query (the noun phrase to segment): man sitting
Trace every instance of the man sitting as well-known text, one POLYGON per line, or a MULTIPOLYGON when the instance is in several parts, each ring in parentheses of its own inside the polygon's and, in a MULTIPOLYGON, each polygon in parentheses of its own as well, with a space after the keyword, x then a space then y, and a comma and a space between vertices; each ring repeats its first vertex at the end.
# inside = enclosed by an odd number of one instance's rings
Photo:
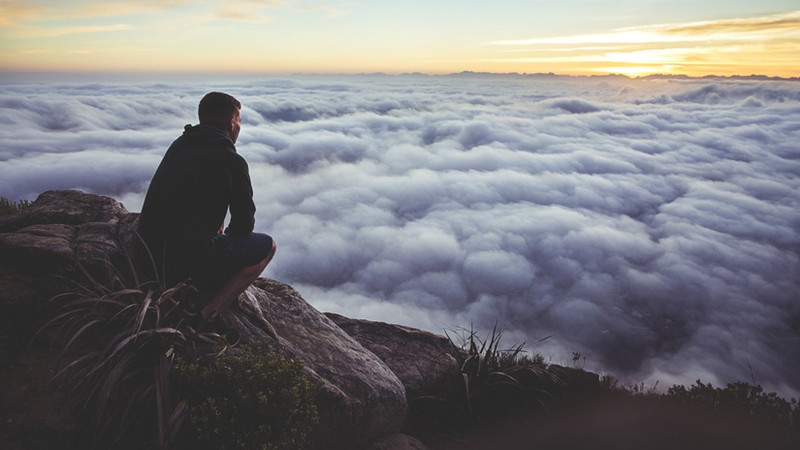
POLYGON ((152 258, 158 277, 169 286, 188 279, 213 295, 201 311, 203 319, 211 320, 230 305, 263 271, 274 255, 276 248, 274 240, 269 235, 253 232, 255 208, 247 163, 236 151, 235 145, 241 128, 241 103, 229 94, 212 92, 203 97, 198 106, 199 126, 186 125, 183 134, 173 142, 166 152, 149 185, 139 220, 138 231, 152 258), (228 227, 224 228, 224 221, 228 210, 231 214, 228 227))

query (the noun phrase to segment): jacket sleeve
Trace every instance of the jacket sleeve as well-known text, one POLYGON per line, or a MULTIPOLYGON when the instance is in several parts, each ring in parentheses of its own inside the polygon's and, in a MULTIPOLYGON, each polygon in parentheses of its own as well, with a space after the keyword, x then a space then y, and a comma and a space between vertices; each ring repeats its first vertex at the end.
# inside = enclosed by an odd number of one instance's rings
POLYGON ((254 215, 256 209, 253 200, 253 191, 246 161, 240 155, 233 153, 228 173, 229 175, 230 197, 230 221, 229 225, 225 231, 226 234, 241 236, 247 235, 253 231, 255 222, 254 215))

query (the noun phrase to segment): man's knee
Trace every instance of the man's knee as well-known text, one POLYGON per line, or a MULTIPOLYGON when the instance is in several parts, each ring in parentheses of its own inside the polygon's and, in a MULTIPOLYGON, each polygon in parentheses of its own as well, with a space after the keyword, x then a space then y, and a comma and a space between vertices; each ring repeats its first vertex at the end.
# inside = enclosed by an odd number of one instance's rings
POLYGON ((271 248, 268 255, 266 259, 266 263, 269 263, 274 256, 276 252, 276 247, 277 249, 276 243, 274 239, 272 239, 271 246, 271 248))
POLYGON ((273 238, 271 242, 271 247, 268 252, 267 256, 252 267, 259 270, 259 273, 265 269, 274 256, 276 251, 276 244, 273 238))

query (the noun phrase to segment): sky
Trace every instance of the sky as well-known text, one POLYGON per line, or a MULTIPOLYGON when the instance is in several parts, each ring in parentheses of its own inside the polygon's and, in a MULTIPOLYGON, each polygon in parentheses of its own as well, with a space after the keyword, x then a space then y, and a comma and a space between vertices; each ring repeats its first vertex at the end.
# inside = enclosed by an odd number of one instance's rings
POLYGON ((464 75, 445 76, 305 75, 114 82, 81 81, 0 83, 0 196, 32 200, 46 189, 75 189, 115 197, 131 212, 139 212, 147 186, 167 146, 196 115, 197 102, 209 89, 230 92, 243 102, 243 126, 236 149, 248 162, 257 204, 256 230, 274 236, 279 250, 263 275, 292 285, 314 307, 352 317, 402 324, 442 334, 472 327, 484 334, 498 323, 509 346, 522 343, 551 362, 612 374, 627 382, 667 388, 673 384, 751 382, 787 396, 800 397, 800 145, 800 81, 786 80, 464 75))
POLYGON ((4 72, 61 72, 296 73, 455 73, 460 71, 542 73, 589 75, 613 73, 636 76, 658 73, 691 75, 763 75, 785 77, 800 77, 800 7, 796 0, 593 0, 551 1, 509 0, 408 0, 404 1, 364 0, 2 0, 0 4, 0 66, 4 72))

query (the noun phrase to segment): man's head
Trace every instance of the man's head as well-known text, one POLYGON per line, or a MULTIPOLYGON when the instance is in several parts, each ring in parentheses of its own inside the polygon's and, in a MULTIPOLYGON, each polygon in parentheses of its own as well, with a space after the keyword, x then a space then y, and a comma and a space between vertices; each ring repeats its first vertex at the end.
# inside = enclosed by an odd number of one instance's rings
POLYGON ((231 95, 219 92, 210 92, 201 99, 198 109, 199 120, 200 124, 213 126, 220 129, 228 135, 234 143, 237 141, 241 125, 241 119, 240 115, 241 103, 231 95))

